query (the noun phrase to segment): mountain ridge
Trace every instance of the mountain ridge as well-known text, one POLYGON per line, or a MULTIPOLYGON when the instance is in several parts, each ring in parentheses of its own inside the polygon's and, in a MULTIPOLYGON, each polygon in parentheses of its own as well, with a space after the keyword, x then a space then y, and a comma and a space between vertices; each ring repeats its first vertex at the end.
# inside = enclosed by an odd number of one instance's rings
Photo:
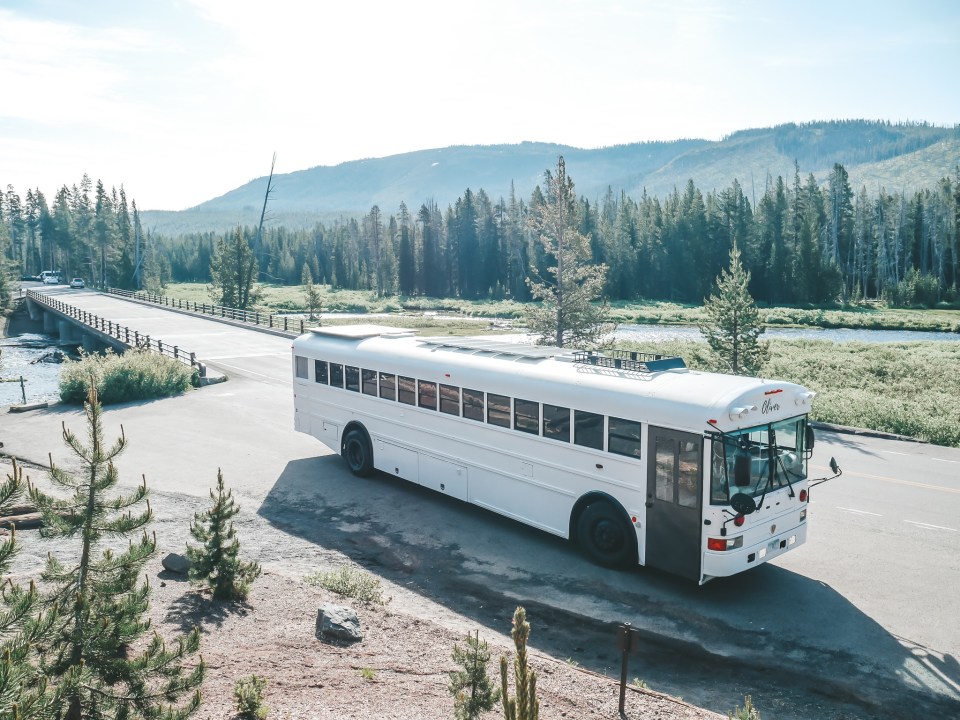
MULTIPOLYGON (((402 201, 412 214, 424 203, 434 201, 443 210, 467 189, 485 191, 494 202, 512 192, 524 202, 562 153, 578 193, 594 201, 610 190, 638 197, 642 192, 663 198, 676 189, 682 190, 690 180, 704 193, 728 187, 736 178, 752 202, 762 194, 768 178, 782 177, 791 181, 796 166, 804 180, 810 172, 823 183, 836 161, 844 164, 855 192, 865 185, 871 194, 882 187, 890 191, 910 191, 934 185, 960 167, 960 126, 940 127, 924 123, 902 124, 856 120, 781 125, 737 131, 718 141, 695 139, 643 142, 588 149, 534 141, 511 144, 449 146, 304 169, 274 176, 268 211, 272 224, 303 227, 341 217, 359 217, 376 204, 388 215, 397 212, 402 201)), ((268 179, 265 175, 189 209, 177 212, 142 211, 143 226, 165 235, 204 230, 221 231, 237 224, 254 225, 258 220, 268 179)))

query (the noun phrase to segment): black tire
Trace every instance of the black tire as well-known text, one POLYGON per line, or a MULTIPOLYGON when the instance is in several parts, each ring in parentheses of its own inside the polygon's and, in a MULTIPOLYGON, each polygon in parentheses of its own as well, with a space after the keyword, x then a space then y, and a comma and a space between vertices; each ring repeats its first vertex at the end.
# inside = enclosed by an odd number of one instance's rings
POLYGON ((604 567, 624 567, 636 563, 636 533, 622 511, 605 501, 598 501, 588 506, 580 515, 577 525, 577 535, 580 545, 591 560, 604 567))
POLYGON ((347 433, 343 441, 342 454, 351 472, 357 476, 369 476, 373 471, 373 455, 368 438, 362 430, 354 429, 347 433))

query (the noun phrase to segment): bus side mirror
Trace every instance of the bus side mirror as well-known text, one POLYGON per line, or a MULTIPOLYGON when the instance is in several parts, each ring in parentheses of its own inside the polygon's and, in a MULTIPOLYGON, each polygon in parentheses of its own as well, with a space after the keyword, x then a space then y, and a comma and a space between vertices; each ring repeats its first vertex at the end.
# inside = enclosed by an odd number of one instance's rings
POLYGON ((841 474, 841 471, 835 457, 831 457, 830 464, 831 469, 834 474, 838 476, 841 474))
POLYGON ((741 452, 737 452, 734 457, 734 482, 737 487, 745 487, 750 485, 751 465, 751 456, 747 453, 741 452))
POLYGON ((810 453, 813 449, 815 444, 815 437, 814 432, 812 427, 808 423, 805 430, 805 441, 806 451, 810 453))

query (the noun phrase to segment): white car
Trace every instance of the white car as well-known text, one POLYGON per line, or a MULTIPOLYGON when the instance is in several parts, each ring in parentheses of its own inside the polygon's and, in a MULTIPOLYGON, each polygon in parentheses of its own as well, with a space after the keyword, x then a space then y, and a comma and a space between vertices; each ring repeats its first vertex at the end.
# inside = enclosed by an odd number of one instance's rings
POLYGON ((77 277, 73 278, 69 284, 70 288, 79 289, 85 288, 85 281, 81 278, 77 277))
POLYGON ((42 281, 45 284, 59 284, 59 280, 56 276, 50 275, 44 275, 42 281))

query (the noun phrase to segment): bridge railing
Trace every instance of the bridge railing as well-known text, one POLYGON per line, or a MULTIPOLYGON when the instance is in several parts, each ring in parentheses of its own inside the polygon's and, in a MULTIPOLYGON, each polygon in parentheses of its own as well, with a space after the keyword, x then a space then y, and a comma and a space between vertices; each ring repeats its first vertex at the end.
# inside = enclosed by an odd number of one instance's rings
POLYGON ((178 346, 170 343, 165 343, 160 339, 156 339, 125 326, 76 307, 37 290, 30 289, 26 291, 26 296, 35 302, 70 318, 78 323, 115 339, 128 346, 166 356, 197 369, 201 377, 206 376, 206 367, 202 362, 198 361, 194 352, 186 351, 178 346))
POLYGON ((107 288, 105 292, 122 297, 171 308, 225 319, 280 331, 296 336, 306 332, 307 324, 303 318, 291 318, 285 315, 232 308, 218 305, 188 301, 154 293, 107 288))

